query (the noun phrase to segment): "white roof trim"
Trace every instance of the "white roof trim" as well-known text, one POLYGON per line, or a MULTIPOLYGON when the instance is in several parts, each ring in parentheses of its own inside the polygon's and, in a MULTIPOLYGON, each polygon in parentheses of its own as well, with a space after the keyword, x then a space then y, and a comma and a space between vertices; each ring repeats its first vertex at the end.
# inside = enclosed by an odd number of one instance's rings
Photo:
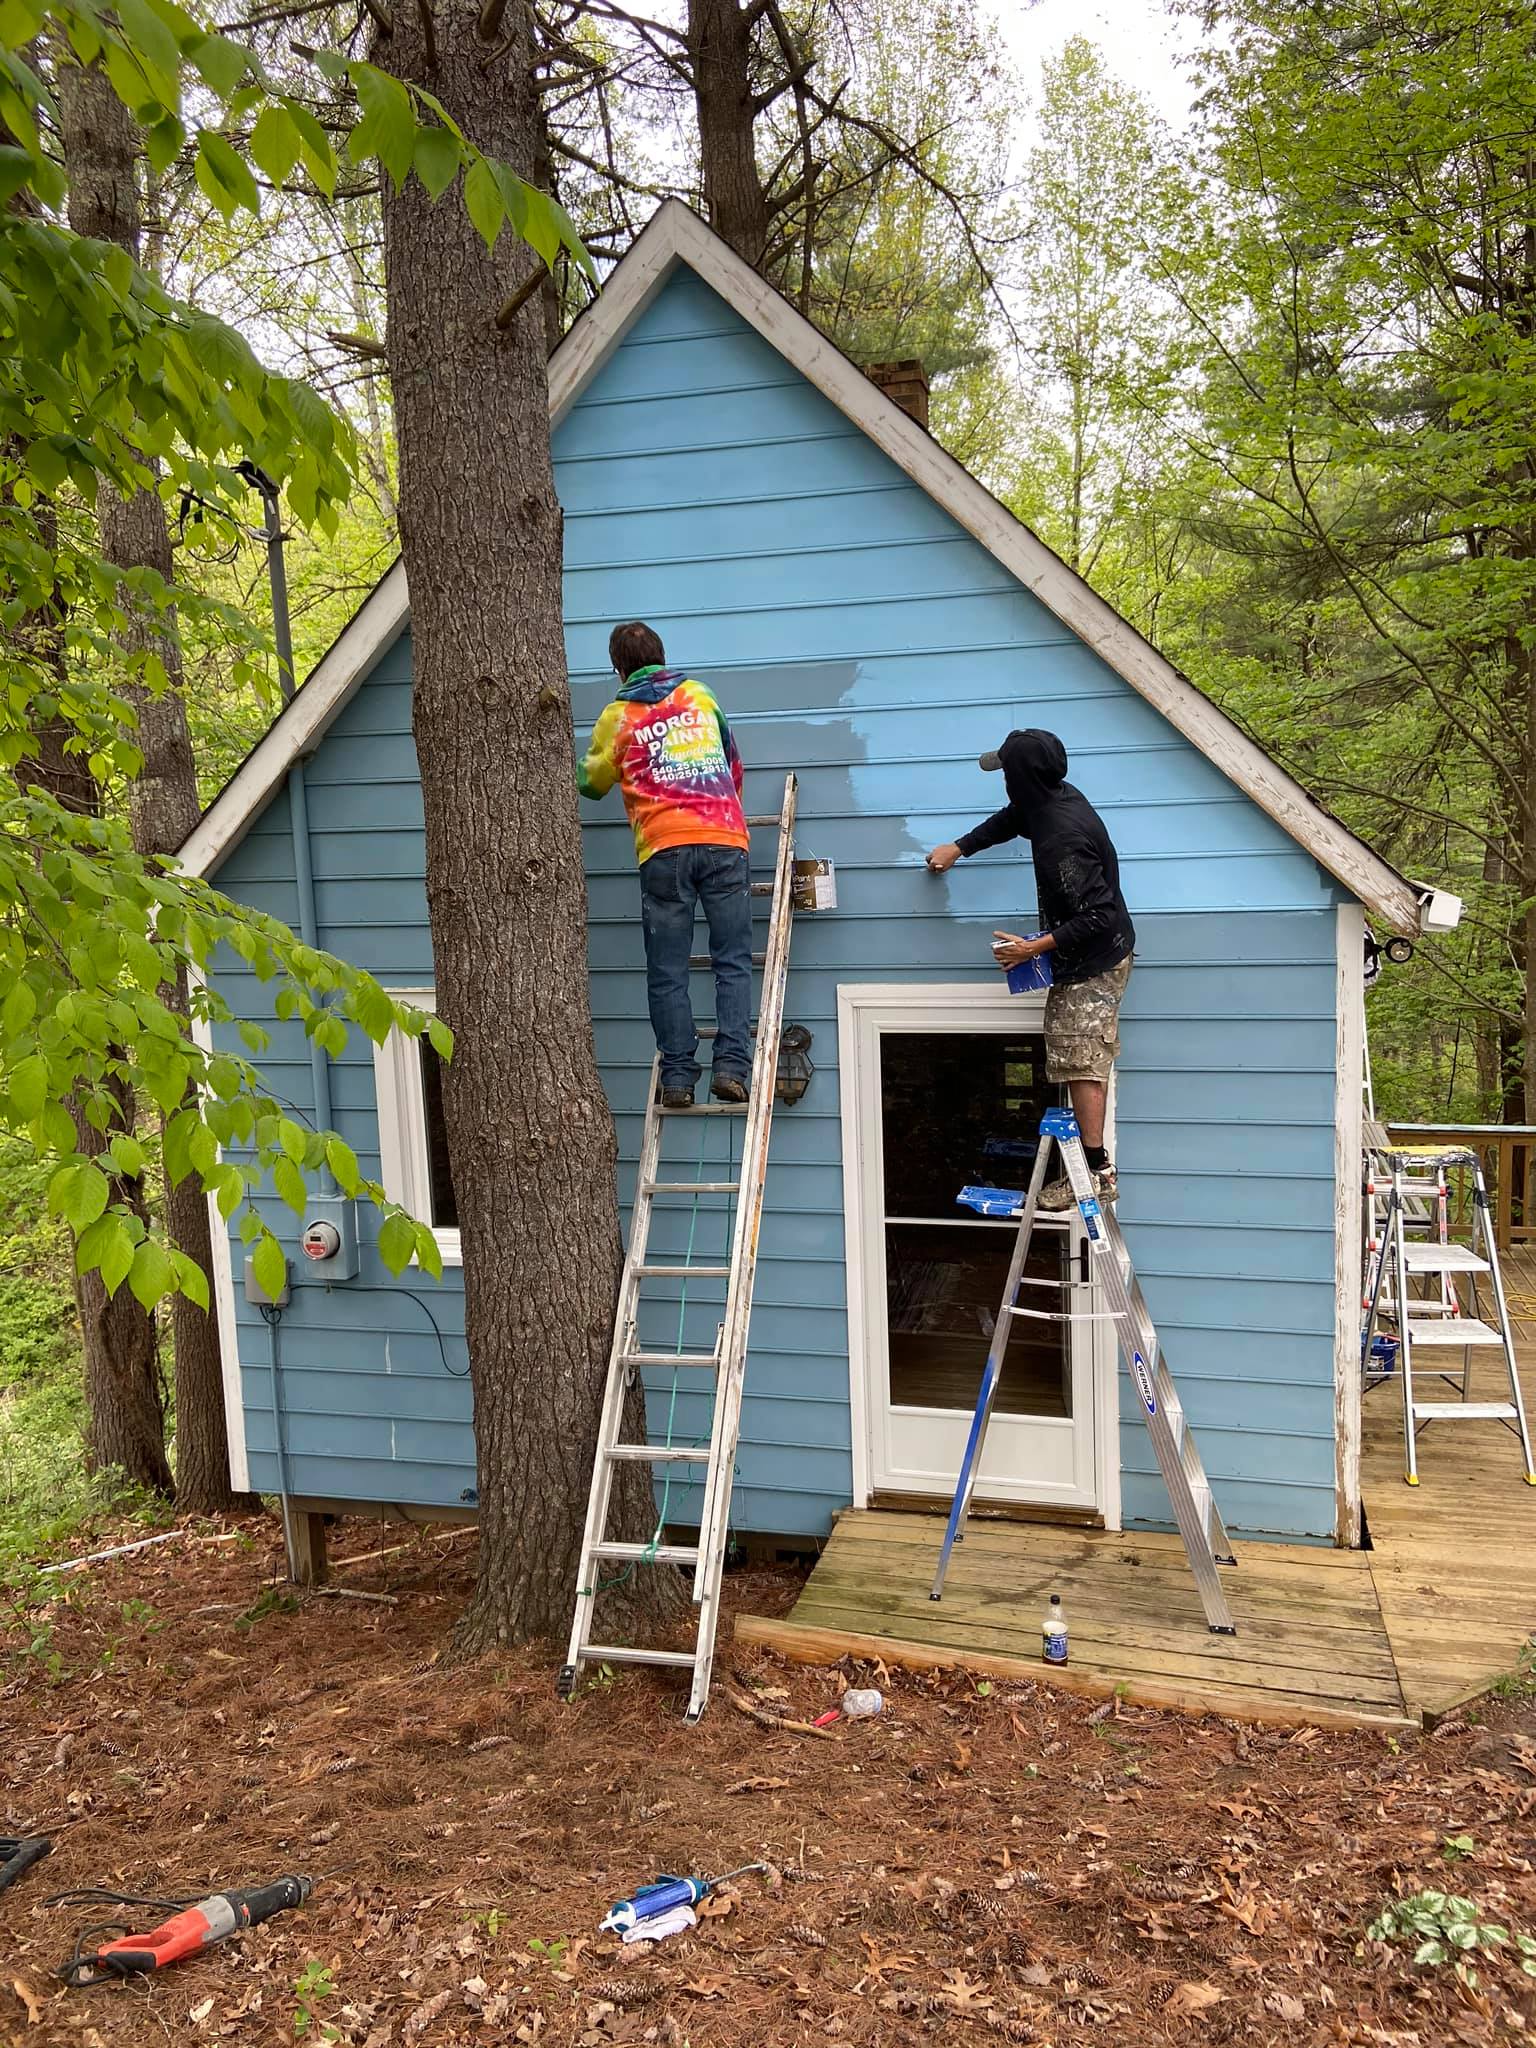
MULTIPOLYGON (((611 274, 598 300, 564 338, 549 361, 550 422, 557 423, 645 310, 675 263, 684 262, 1066 625, 1358 899, 1381 925, 1406 934, 1419 933, 1421 892, 1335 819, 928 434, 686 207, 674 199, 661 207, 611 274)), ((373 593, 235 776, 218 795, 182 849, 182 866, 205 875, 243 835, 294 761, 305 757, 405 623, 408 613, 403 566, 397 564, 373 593)))

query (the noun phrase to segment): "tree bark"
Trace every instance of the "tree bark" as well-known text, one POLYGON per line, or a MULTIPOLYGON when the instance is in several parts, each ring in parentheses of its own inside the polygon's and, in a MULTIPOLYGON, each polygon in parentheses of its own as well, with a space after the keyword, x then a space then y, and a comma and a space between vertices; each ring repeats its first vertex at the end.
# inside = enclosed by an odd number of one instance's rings
POLYGON ((752 24, 740 0, 688 0, 687 36, 696 107, 704 199, 712 227, 756 270, 764 266, 769 232, 769 209, 756 158, 751 58, 752 24))
MULTIPOLYGON (((201 1268, 209 1288, 208 1312, 180 1292, 171 1301, 176 1383, 176 1491, 179 1504, 196 1513, 227 1511, 240 1504, 231 1486, 219 1333, 214 1311, 211 1225, 208 1204, 195 1178, 166 1189, 166 1225, 173 1242, 201 1268)), ((130 827, 137 852, 150 857, 174 853, 195 826, 200 810, 196 763, 186 713, 181 649, 175 614, 142 609, 132 616, 121 638, 128 654, 158 653, 170 681, 160 693, 130 685, 144 766, 129 788, 130 827)), ((69 182, 69 220, 76 233, 115 243, 140 260, 142 219, 138 183, 139 139, 132 118, 98 68, 63 65, 57 81, 69 182)), ((157 492, 143 489, 126 499, 108 482, 98 492, 97 512, 104 557, 118 568, 149 567, 168 585, 173 578, 172 550, 164 506, 157 492)), ((183 976, 164 998, 184 1017, 189 1015, 188 990, 183 976)))
MULTIPOLYGON (((549 450, 544 313, 536 291, 503 330, 496 317, 538 260, 507 232, 488 253, 454 190, 434 206, 415 180, 383 192, 390 370, 396 410, 401 538, 411 597, 414 673, 413 718, 425 813, 427 886, 439 1011, 457 1034, 443 1098, 463 1242, 465 1305, 477 1448, 480 1537, 478 1584, 459 1636, 468 1651, 568 1628, 620 1260, 613 1125, 595 1060, 587 983, 586 906, 562 617, 562 523, 549 450)), ((435 0, 427 39, 422 8, 401 5, 375 57, 402 78, 431 88, 477 145, 531 178, 540 147, 527 0, 511 0, 493 44, 479 37, 480 0, 435 0)), ((654 1520, 648 1472, 622 1466, 618 1520, 647 1535, 654 1520)))
MULTIPOLYGON (((87 1445, 90 1468, 120 1467, 135 1483, 168 1496, 173 1488, 166 1456, 155 1322, 124 1284, 110 1296, 98 1271, 74 1276, 74 1289, 82 1336, 84 1382, 89 1419, 87 1445)), ((99 808, 99 789, 79 755, 64 750, 72 729, 60 719, 37 732, 37 752, 17 765, 15 776, 20 788, 39 788, 68 810, 91 815, 99 808)), ((89 1122, 79 1099, 69 1103, 80 1151, 95 1160, 103 1155, 114 1131, 133 1131, 134 1092, 119 1080, 110 1087, 111 1108, 106 1131, 89 1122)), ((39 661, 62 671, 63 657, 59 619, 38 613, 25 622, 17 637, 28 641, 39 661)), ((143 1180, 109 1173, 112 1202, 145 1219, 143 1180)), ((47 508, 34 511, 46 541, 53 514, 47 508)))

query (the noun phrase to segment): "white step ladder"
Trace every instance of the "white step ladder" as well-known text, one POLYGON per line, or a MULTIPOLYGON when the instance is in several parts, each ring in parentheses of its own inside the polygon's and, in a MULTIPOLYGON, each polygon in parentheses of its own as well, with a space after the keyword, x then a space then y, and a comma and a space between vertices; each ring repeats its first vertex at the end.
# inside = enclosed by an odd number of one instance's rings
POLYGON ((1393 1148, 1388 1155, 1391 1175, 1363 1331, 1363 1356, 1369 1361, 1373 1338, 1384 1319, 1394 1326, 1398 1341, 1403 1385, 1406 1483, 1418 1486, 1417 1434, 1433 1422, 1499 1421, 1519 1440, 1526 1483, 1536 1486, 1536 1473, 1485 1179, 1477 1152, 1463 1147, 1393 1148), (1448 1174, 1465 1171, 1472 1179, 1471 1244, 1451 1243, 1445 1234, 1410 1242, 1414 1203, 1436 1190, 1443 1215, 1448 1174), (1470 1400, 1473 1353, 1497 1349, 1507 1375, 1507 1398, 1484 1403, 1470 1400), (1415 1376, 1421 1354, 1459 1354, 1461 1363, 1426 1361, 1424 1371, 1456 1392, 1457 1400, 1422 1400, 1415 1376), (1468 1290, 1464 1306, 1459 1282, 1468 1290))
POLYGON ((1019 1229, 930 1598, 940 1600, 953 1546, 960 1539, 974 1490, 1013 1323, 1016 1318, 1062 1322, 1085 1319, 1067 1311, 1024 1308, 1016 1300, 1022 1284, 1053 1286, 1065 1283, 1026 1279, 1025 1270, 1041 1192, 1054 1146, 1073 1191, 1108 1312, 1086 1318, 1114 1322, 1122 1358, 1132 1379, 1212 1633, 1236 1634, 1217 1568, 1237 1563, 1116 1219, 1097 1199, 1074 1115, 1066 1109, 1046 1112, 1030 1185, 1025 1195, 992 1189, 964 1190, 960 1199, 991 1214, 1019 1215, 1019 1229))
POLYGON ((753 958, 763 974, 749 1097, 745 1105, 709 1101, 688 1109, 665 1109, 660 1102, 660 1055, 653 1066, 584 1532, 568 1656, 556 1683, 561 1697, 573 1695, 583 1663, 675 1665, 693 1673, 687 1719, 698 1720, 709 1696, 736 1453, 789 961, 797 784, 790 774, 777 817, 748 819, 751 825, 778 828, 772 883, 755 885, 752 893, 771 897, 766 950, 753 958), (591 1630, 604 1567, 621 1564, 627 1572, 653 1563, 692 1567, 691 1598, 697 1610, 692 1649, 593 1642, 591 1630), (661 1542, 663 1512, 650 1542, 613 1541, 606 1536, 615 1469, 627 1461, 663 1468, 705 1468, 698 1544, 670 1545, 661 1542), (715 1393, 708 1442, 683 1446, 663 1444, 625 1442, 622 1431, 627 1398, 645 1368, 672 1369, 674 1410, 681 1373, 715 1393), (725 1279, 724 1312, 712 1350, 683 1350, 681 1318, 676 1350, 643 1348, 640 1331, 643 1284, 650 1280, 681 1281, 685 1308, 687 1283, 696 1279, 725 1279), (697 1224, 701 1196, 734 1199, 729 1264, 694 1262, 690 1256, 681 1262, 651 1260, 648 1251, 656 1196, 692 1196, 692 1221, 697 1224), (690 1176, 663 1158, 667 1134, 705 1118, 741 1118, 743 1137, 740 1161, 727 1178, 705 1178, 701 1160, 690 1176))

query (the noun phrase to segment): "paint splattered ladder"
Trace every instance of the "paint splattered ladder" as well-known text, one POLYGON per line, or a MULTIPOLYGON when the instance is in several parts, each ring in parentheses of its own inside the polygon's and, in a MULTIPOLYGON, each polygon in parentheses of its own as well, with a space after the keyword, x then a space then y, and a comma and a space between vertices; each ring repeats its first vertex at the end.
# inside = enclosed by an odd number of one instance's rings
MULTIPOLYGON (((797 784, 790 775, 778 817, 748 819, 750 825, 778 827, 772 883, 754 884, 752 893, 771 897, 765 953, 753 959, 763 972, 749 1098, 745 1104, 708 1103, 671 1111, 660 1102, 659 1058, 653 1063, 628 1242, 622 1275, 581 1555, 569 1655, 556 1683, 562 1698, 574 1693, 582 1664, 640 1663, 687 1668, 693 1673, 687 1719, 698 1720, 709 1696, 736 1453, 789 961, 797 784), (593 1642, 591 1632, 604 1567, 618 1564, 626 1574, 647 1565, 690 1566, 696 1618, 692 1649, 593 1642), (644 1544, 607 1537, 614 1473, 622 1462, 639 1462, 668 1473, 676 1467, 706 1468, 697 1545, 662 1542, 666 1490, 654 1537, 644 1544), (713 1413, 708 1442, 675 1445, 669 1421, 665 1444, 625 1442, 623 1432, 626 1401, 643 1368, 672 1368, 675 1407, 679 1373, 714 1383, 713 1413), (639 1337, 642 1289, 646 1280, 725 1279, 724 1315, 712 1351, 684 1351, 681 1322, 676 1350, 647 1350, 639 1337), (657 1194, 698 1196, 726 1196, 734 1201, 729 1265, 693 1262, 679 1263, 653 1261, 647 1254, 657 1194), (741 1162, 728 1180, 670 1178, 677 1168, 663 1166, 664 1135, 676 1125, 719 1116, 743 1118, 741 1162)), ((692 964, 708 967, 707 955, 692 964)))
POLYGON ((1212 1633, 1237 1633, 1216 1568, 1237 1563, 1116 1219, 1097 1199, 1075 1118, 1070 1111, 1054 1110, 1045 1114, 1031 1182, 1022 1202, 1017 1192, 977 1188, 963 1190, 960 1201, 984 1213, 1020 1216, 1019 1230, 930 1598, 940 1599, 951 1553, 969 1508, 1014 1318, 1069 1322, 1083 1319, 1066 1311, 1023 1308, 1017 1299, 1021 1284, 1055 1285, 1060 1283, 1027 1279, 1025 1270, 1039 1199, 1054 1146, 1076 1199, 1105 1308, 1088 1319, 1113 1321, 1124 1365, 1131 1377, 1212 1633))

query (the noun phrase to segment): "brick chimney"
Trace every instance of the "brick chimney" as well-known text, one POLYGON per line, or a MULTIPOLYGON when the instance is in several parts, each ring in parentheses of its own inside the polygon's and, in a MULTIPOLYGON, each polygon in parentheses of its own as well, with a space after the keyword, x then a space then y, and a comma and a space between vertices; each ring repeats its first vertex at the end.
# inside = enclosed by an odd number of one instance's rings
POLYGON ((929 424, 929 381, 923 364, 920 359, 913 358, 865 365, 865 375, 926 430, 929 424))

